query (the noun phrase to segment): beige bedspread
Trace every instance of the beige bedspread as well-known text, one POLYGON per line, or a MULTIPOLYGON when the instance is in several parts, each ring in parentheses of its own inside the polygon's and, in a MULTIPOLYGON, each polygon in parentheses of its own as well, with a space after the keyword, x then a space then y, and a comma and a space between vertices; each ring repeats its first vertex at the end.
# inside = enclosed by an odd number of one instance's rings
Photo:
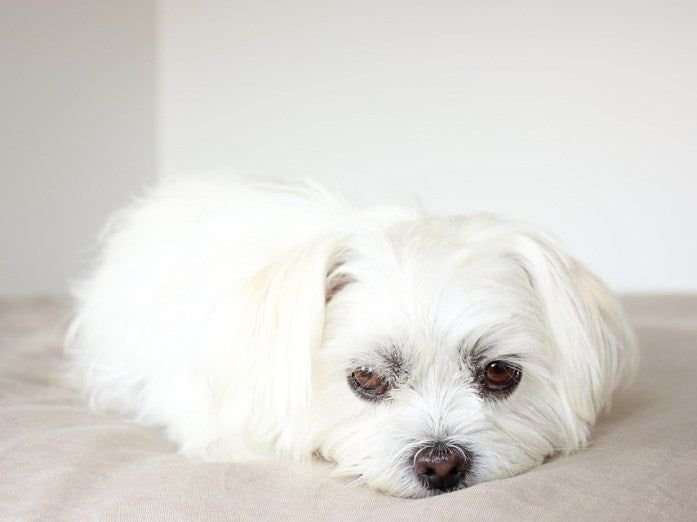
POLYGON ((333 479, 326 464, 295 464, 268 462, 237 464, 204 463, 185 460, 158 432, 130 424, 114 416, 92 413, 76 393, 51 385, 49 376, 60 360, 62 329, 69 310, 58 300, 0 302, 0 520, 113 519, 161 520, 290 519, 359 520, 540 519, 645 520, 670 519, 697 520, 697 296, 644 296, 625 299, 640 340, 643 361, 637 382, 598 426, 592 448, 568 457, 556 458, 523 475, 427 499, 410 500, 387 497, 341 479, 333 479))

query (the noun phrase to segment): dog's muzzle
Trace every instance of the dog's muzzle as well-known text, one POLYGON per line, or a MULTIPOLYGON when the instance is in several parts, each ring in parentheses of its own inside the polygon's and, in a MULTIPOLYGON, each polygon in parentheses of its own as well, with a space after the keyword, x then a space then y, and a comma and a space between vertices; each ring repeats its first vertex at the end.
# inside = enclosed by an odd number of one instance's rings
POLYGON ((470 466, 471 459, 465 448, 438 443, 421 449, 414 456, 414 467, 418 476, 426 487, 431 490, 448 491, 458 489, 464 485, 464 478, 470 466))

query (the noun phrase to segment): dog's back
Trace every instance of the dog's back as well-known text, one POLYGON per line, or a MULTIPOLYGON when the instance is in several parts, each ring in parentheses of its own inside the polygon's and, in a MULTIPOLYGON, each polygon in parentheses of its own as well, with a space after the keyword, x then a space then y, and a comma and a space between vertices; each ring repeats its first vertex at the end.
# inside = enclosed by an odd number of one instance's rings
MULTIPOLYGON (((370 217, 347 201, 314 186, 248 182, 220 175, 177 178, 161 183, 144 198, 113 216, 101 238, 101 252, 91 275, 74 288, 78 311, 67 336, 67 353, 72 365, 72 378, 81 383, 93 406, 101 410, 115 410, 149 424, 166 426, 172 439, 183 443, 183 452, 203 456, 202 452, 223 428, 210 424, 222 402, 230 402, 228 382, 243 380, 251 356, 243 350, 263 350, 242 338, 252 336, 239 321, 249 303, 243 296, 254 293, 252 286, 267 283, 264 270, 292 250, 323 234, 330 235, 337 229, 355 226, 356 221, 389 223, 407 216, 406 211, 395 209, 370 217)), ((239 416, 247 416, 242 400, 236 407, 238 415, 226 416, 228 423, 246 424, 239 416)), ((244 442, 232 442, 237 457, 244 442)))

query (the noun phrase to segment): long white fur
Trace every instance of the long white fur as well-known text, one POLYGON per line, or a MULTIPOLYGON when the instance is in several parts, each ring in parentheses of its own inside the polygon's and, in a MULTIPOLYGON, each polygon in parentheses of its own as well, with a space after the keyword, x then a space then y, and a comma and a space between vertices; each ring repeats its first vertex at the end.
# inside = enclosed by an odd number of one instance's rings
POLYGON ((565 255, 551 238, 532 227, 481 214, 468 217, 433 217, 411 208, 362 208, 317 187, 247 182, 224 176, 197 176, 164 181, 140 201, 116 215, 101 238, 101 254, 91 274, 76 289, 78 308, 67 338, 67 355, 94 408, 118 411, 145 424, 162 427, 188 457, 237 461, 266 457, 305 459, 316 453, 336 463, 337 474, 356 475, 369 486, 398 496, 415 497, 429 495, 413 471, 413 451, 432 440, 467 446, 474 456, 466 485, 517 474, 541 463, 548 455, 580 449, 589 441, 590 429, 617 389, 631 381, 638 363, 634 342, 619 305, 608 289, 577 262, 565 255), (408 371, 390 392, 390 399, 375 404, 358 398, 347 385, 347 374, 360 365, 382 365, 380 354, 392 350, 398 354, 408 371), (481 395, 467 361, 476 355, 489 360, 514 357, 524 371, 519 387, 506 399, 492 400, 481 395))

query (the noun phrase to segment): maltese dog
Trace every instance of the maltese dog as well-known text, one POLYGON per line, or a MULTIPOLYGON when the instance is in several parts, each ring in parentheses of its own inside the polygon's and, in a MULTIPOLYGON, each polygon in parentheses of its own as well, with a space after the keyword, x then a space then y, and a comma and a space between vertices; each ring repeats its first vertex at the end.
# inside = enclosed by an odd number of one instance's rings
POLYGON ((114 216, 102 237, 100 255, 92 273, 75 290, 79 308, 68 332, 67 351, 75 375, 96 409, 117 411, 144 424, 161 427, 187 457, 211 460, 239 461, 269 458, 300 460, 318 455, 334 463, 338 475, 356 477, 370 488, 401 497, 423 497, 517 474, 538 465, 551 455, 577 450, 588 443, 592 425, 607 407, 614 392, 631 381, 638 361, 633 336, 614 295, 547 235, 530 226, 486 215, 435 217, 416 209, 391 207, 363 208, 317 187, 243 181, 222 177, 180 177, 162 182, 143 199, 114 216))

